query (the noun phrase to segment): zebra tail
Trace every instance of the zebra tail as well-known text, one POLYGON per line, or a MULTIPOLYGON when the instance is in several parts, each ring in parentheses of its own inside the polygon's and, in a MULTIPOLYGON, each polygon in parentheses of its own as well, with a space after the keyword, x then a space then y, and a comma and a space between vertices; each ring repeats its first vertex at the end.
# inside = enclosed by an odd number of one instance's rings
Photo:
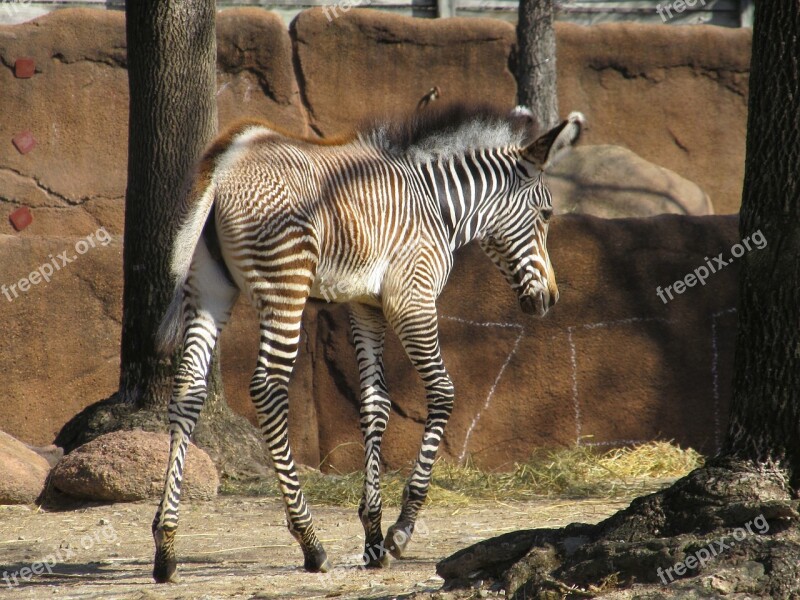
POLYGON ((172 299, 160 324, 156 334, 156 347, 157 353, 161 356, 170 356, 178 345, 178 341, 183 337, 183 325, 184 321, 183 316, 183 293, 182 286, 176 286, 172 299))
POLYGON ((181 224, 173 242, 170 271, 175 283, 172 299, 160 324, 156 336, 156 349, 160 356, 170 356, 182 339, 185 322, 184 317, 184 287, 190 271, 195 250, 212 207, 215 195, 215 191, 212 181, 198 177, 181 210, 182 214, 181 224))

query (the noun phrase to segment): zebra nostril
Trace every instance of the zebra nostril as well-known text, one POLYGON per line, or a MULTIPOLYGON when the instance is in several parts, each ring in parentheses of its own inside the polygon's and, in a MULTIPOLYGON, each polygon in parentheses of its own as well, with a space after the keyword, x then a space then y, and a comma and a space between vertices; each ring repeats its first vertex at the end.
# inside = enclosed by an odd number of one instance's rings
POLYGON ((534 298, 528 295, 520 297, 519 302, 520 306, 522 310, 525 314, 532 314, 536 312, 536 308, 534 298))

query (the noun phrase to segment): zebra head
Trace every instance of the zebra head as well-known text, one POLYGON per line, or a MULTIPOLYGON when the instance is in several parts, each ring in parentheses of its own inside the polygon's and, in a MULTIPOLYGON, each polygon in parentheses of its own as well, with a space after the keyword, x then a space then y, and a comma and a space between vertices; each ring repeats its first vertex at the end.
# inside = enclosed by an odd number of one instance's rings
POLYGON ((515 178, 508 189, 504 210, 496 216, 494 227, 479 241, 484 251, 500 269, 517 295, 523 312, 543 317, 558 300, 559 294, 555 274, 546 246, 548 224, 553 212, 551 194, 544 180, 544 173, 570 151, 579 138, 587 120, 581 113, 572 112, 567 119, 520 150, 514 170, 515 178))

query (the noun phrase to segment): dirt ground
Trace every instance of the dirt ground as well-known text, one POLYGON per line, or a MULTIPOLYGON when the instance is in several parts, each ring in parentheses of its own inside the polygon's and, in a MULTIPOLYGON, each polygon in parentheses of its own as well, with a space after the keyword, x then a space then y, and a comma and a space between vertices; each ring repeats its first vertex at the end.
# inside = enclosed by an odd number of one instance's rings
MULTIPOLYGON (((405 558, 382 570, 363 570, 355 566, 360 559, 363 532, 354 508, 314 507, 317 530, 335 567, 329 574, 307 574, 301 569, 302 554, 286 529, 282 505, 275 499, 221 496, 210 502, 183 502, 177 544, 181 584, 157 585, 151 580, 152 543, 150 528, 156 501, 87 506, 53 513, 26 506, 0 506, 0 598, 24 599, 59 598, 80 599, 175 599, 392 598, 404 594, 439 590, 443 581, 435 574, 435 563, 466 545, 514 529, 561 526, 573 521, 596 522, 628 504, 628 500, 544 500, 526 503, 480 504, 459 508, 427 507, 405 558)), ((398 509, 387 509, 384 519, 385 526, 393 522, 398 509)))

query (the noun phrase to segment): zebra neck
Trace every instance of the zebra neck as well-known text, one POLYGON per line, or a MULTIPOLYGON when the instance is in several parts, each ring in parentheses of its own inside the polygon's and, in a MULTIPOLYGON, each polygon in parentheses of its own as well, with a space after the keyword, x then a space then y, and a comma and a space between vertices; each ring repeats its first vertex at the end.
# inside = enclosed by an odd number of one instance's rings
POLYGON ((496 197, 509 188, 513 164, 496 150, 478 150, 465 155, 457 155, 429 162, 423 165, 423 172, 428 186, 441 214, 451 250, 456 250, 478 237, 491 226, 494 219, 496 197))

